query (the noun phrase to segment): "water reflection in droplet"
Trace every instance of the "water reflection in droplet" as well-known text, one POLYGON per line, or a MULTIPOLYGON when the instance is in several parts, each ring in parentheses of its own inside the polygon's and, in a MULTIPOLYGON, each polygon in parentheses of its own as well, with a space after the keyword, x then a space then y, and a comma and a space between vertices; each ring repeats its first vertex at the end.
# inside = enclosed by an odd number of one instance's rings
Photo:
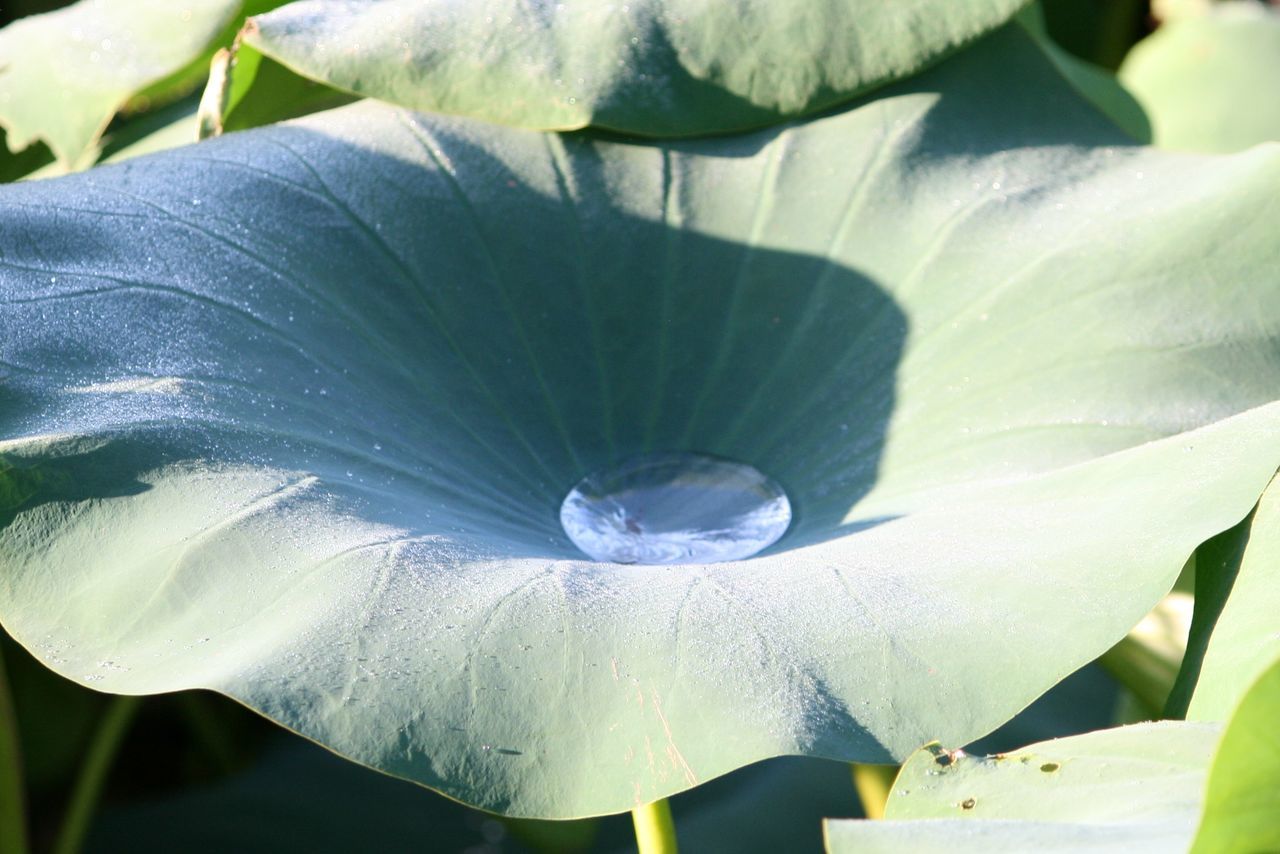
POLYGON ((590 475, 578 483, 563 501, 559 518, 568 537, 584 552, 597 561, 642 564, 710 563, 746 559, 779 540, 791 521, 791 504, 778 484, 749 465, 697 454, 664 452, 632 457, 613 468, 590 475))

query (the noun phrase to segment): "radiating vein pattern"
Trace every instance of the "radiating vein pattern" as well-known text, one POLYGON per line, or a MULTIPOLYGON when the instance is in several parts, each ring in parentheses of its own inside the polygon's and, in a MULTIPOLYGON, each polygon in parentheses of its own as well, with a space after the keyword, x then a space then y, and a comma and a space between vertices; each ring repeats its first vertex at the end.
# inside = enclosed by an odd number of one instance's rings
POLYGON ((227 693, 342 754, 492 810, 554 818, 626 810, 765 757, 792 752, 887 763, 933 738, 962 744, 996 727, 1064 675, 1110 647, 1165 593, 1194 547, 1244 517, 1280 463, 1280 308, 1275 229, 1280 153, 1269 147, 1227 157, 1178 156, 1128 146, 1016 28, 845 111, 753 134, 647 145, 588 132, 551 136, 365 103, 57 180, 9 186, 0 191, 0 619, 9 633, 66 676, 110 691, 142 693, 203 686, 227 693), (751 558, 642 566, 587 561, 560 527, 562 500, 584 478, 654 452, 728 460, 767 475, 791 509, 785 534, 751 558))

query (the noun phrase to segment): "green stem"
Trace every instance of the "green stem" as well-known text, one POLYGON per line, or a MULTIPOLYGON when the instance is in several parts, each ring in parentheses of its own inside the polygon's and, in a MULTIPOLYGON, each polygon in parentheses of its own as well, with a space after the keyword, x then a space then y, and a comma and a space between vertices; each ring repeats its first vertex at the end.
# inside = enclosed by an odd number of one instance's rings
POLYGON ((0 851, 24 854, 29 850, 26 832, 25 803, 21 756, 17 722, 4 664, 3 650, 0 650, 0 851))
POLYGON ((676 854, 677 848, 675 829, 669 804, 665 798, 633 809, 632 813, 639 854, 676 854))
POLYGON ((79 854, 97 806, 103 786, 116 754, 140 703, 139 697, 115 696, 110 703, 93 738, 77 779, 63 823, 53 849, 53 854, 79 854))
POLYGON ((891 788, 899 770, 898 766, 890 765, 871 765, 856 763, 851 763, 853 781, 855 789, 862 803, 864 815, 869 819, 880 819, 884 817, 885 808, 891 788))

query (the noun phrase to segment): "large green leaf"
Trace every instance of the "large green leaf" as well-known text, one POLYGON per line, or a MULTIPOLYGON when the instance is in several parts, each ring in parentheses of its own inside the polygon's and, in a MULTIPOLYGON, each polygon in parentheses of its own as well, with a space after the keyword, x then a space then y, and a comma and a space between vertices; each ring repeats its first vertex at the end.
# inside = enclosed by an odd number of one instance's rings
POLYGON ((1205 15, 1174 19, 1132 49, 1120 71, 1122 81, 1143 106, 1152 122, 1155 144, 1175 150, 1233 153, 1264 141, 1280 140, 1280 99, 1275 96, 1274 81, 1280 78, 1280 10, 1270 9, 1258 3, 1241 1, 1216 5, 1205 15))
POLYGON ((199 78, 211 44, 233 23, 242 6, 241 0, 185 0, 181 4, 163 0, 83 0, 67 8, 17 21, 0 31, 0 126, 7 130, 7 144, 14 153, 43 140, 64 169, 88 166, 97 156, 97 141, 113 117, 130 98, 148 89, 161 96, 166 83, 180 85, 189 70, 199 78))
POLYGON ((1264 494, 1251 518, 1211 541, 1205 568, 1197 572, 1197 600, 1192 637, 1196 654, 1180 674, 1178 692, 1191 695, 1185 711, 1188 718, 1224 721, 1253 681, 1280 653, 1280 638, 1276 615, 1280 610, 1280 588, 1276 581, 1280 570, 1280 491, 1274 483, 1264 494))
POLYGON ((1183 824, 1197 815, 1209 761, 1221 730, 1217 725, 1154 721, 1035 744, 1013 752, 987 757, 972 757, 946 750, 935 744, 915 752, 903 766, 886 809, 886 819, 990 818, 1022 820, 1103 823, 1137 820, 1145 822, 1183 824))
POLYGON ((1218 725, 1164 722, 1140 724, 1035 744, 1018 751, 987 757, 971 757, 933 745, 916 752, 903 766, 888 800, 885 822, 833 821, 825 825, 829 852, 876 852, 881 851, 946 852, 1092 851, 1165 852, 1185 850, 1192 838, 1200 809, 1208 764, 1220 732, 1218 725))
POLYGON ((889 798, 885 822, 834 820, 826 823, 827 849, 833 853, 905 850, 920 852, 1122 851, 1147 852, 1193 851, 1199 854, 1243 854, 1280 849, 1280 831, 1275 822, 1275 806, 1280 800, 1280 744, 1274 729, 1280 710, 1280 666, 1277 662, 1246 693, 1220 737, 1220 724, 1171 722, 1141 724, 1050 741, 991 757, 971 757, 930 744, 905 762, 889 798))
POLYGON ((64 675, 123 694, 213 687, 354 759, 499 812, 550 817, 623 810, 768 756, 792 753, 879 762, 902 757, 932 737, 963 744, 990 730, 1121 637, 1165 594, 1195 545, 1243 518, 1280 462, 1280 407, 1264 406, 1280 387, 1280 294, 1270 284, 1279 252, 1267 217, 1280 151, 1200 158, 1131 147, 1069 87, 1016 26, 878 98, 839 114, 754 135, 658 146, 415 116, 372 102, 0 193, 1 427, 11 501, 0 537, 0 617, 13 636, 64 675), (643 567, 583 562, 556 524, 560 498, 584 473, 646 448, 696 450, 750 462, 783 484, 797 513, 790 532, 764 556, 728 565, 643 567))
POLYGON ((635 0, 621 4, 574 0, 556 3, 495 0, 461 3, 444 0, 304 0, 251 20, 244 31, 228 112, 247 100, 278 98, 275 87, 252 84, 264 56, 295 73, 347 92, 374 97, 419 110, 473 116, 512 125, 542 129, 574 129, 590 125, 649 136, 684 136, 757 127, 838 104, 869 88, 911 74, 1008 19, 1026 0, 914 0, 892 3, 875 0, 736 0, 711 4, 697 0, 635 0))
MULTIPOLYGON (((520 840, 545 842, 542 851, 573 852, 572 840, 594 852, 634 852, 635 840, 631 818, 625 815, 595 820, 586 828, 575 822, 508 823, 506 834, 492 818, 339 759, 316 746, 284 735, 250 769, 215 784, 105 810, 96 820, 87 851, 128 851, 135 854, 181 850, 186 854, 234 850, 242 854, 309 848, 313 850, 458 850, 487 841, 491 851, 518 849, 520 840)), ((858 801, 847 764, 786 756, 749 766, 674 797, 671 802, 682 849, 690 851, 821 851, 822 818, 856 814, 858 801)), ((983 742, 987 745, 1018 744, 1107 725, 1115 684, 1096 667, 1089 667, 1059 684, 983 742)), ((49 707, 47 713, 66 713, 62 707, 49 707)))
MULTIPOLYGON (((215 783, 103 811, 85 848, 90 852, 218 854, 233 850, 245 854, 275 854, 280 851, 461 851, 516 852, 635 854, 634 824, 627 814, 583 822, 500 821, 412 785, 361 768, 299 739, 283 736, 292 743, 275 743, 249 770, 215 783)), ((857 802, 847 764, 789 757, 770 760, 740 770, 671 799, 682 849, 690 851, 748 851, 757 850, 820 851, 823 815, 855 815, 857 802)))

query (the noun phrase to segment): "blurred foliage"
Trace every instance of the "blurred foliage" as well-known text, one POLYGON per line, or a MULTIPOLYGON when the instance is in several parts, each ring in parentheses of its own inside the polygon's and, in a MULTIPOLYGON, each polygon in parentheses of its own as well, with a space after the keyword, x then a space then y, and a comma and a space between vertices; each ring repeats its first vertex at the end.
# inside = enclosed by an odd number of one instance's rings
POLYGON ((0 25, 6 24, 19 18, 34 14, 38 14, 54 10, 71 4, 75 0, 7 0, 0 8, 0 25))
POLYGON ((1076 56, 1112 70, 1118 68, 1130 46, 1150 31, 1150 5, 1144 0, 1041 0, 1049 32, 1057 43, 1076 56))
POLYGON ((1171 18, 1129 52, 1118 74, 1122 83, 1141 104, 1151 121, 1155 145, 1166 149, 1208 153, 1228 153, 1243 150, 1261 142, 1280 139, 1280 99, 1276 95, 1274 82, 1280 77, 1280 8, 1269 8, 1251 0, 1216 3, 1202 14, 1171 18))

